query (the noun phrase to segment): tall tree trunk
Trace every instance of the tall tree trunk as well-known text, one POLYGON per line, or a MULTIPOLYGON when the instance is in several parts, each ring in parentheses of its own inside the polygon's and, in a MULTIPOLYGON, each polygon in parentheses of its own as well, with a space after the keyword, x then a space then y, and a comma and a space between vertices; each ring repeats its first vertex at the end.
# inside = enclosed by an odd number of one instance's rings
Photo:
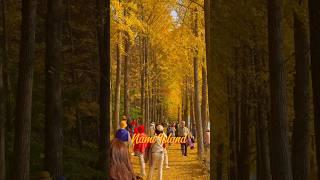
POLYGON ((178 106, 177 113, 178 117, 177 115, 177 121, 180 122, 181 121, 180 116, 181 118, 180 111, 181 113, 180 108, 180 106, 178 106))
POLYGON ((0 13, 1 19, 0 17, 2 31, 0 35, 0 166, 0 179, 6 179, 6 153, 5 155, 6 150, 5 146, 6 142, 6 135, 5 137, 6 131, 6 115, 5 117, 6 111, 6 106, 7 96, 5 88, 5 74, 6 68, 5 64, 7 60, 6 37, 6 5, 5 0, 1 0, 0 4, 1 8, 1 15, 0 13))
POLYGON ((190 125, 189 116, 188 111, 189 113, 188 109, 189 111, 189 100, 188 96, 189 98, 188 93, 188 78, 186 78, 185 83, 185 89, 184 93, 185 92, 184 94, 185 98, 184 96, 185 100, 184 115, 184 121, 189 125, 190 125))
POLYGON ((0 179, 6 179, 6 167, 5 144, 5 129, 6 131, 5 124, 5 115, 5 100, 3 76, 3 69, 2 60, 0 60, 0 165, 1 163, 0 170, 0 179))
POLYGON ((196 130, 195 119, 194 103, 194 97, 193 92, 194 91, 190 90, 190 111, 191 127, 192 133, 195 133, 193 134, 197 139, 197 132, 193 130, 196 130))
POLYGON ((130 46, 129 41, 129 34, 127 33, 125 33, 124 44, 124 115, 128 116, 129 114, 129 89, 128 85, 129 75, 129 50, 130 46))
POLYGON ((100 108, 99 125, 100 136, 99 139, 99 159, 98 166, 99 170, 103 171, 103 172, 107 171, 107 177, 109 174, 109 170, 110 162, 108 154, 109 154, 108 149, 110 146, 110 118, 109 114, 110 110, 110 95, 109 97, 110 91, 110 0, 97 0, 97 19, 98 47, 99 51, 100 73, 100 91, 99 104, 100 108))
MULTIPOLYGON (((210 126, 211 131, 210 132, 210 136, 211 136, 210 140, 210 144, 213 145, 214 143, 214 130, 213 132, 214 127, 212 121, 213 116, 214 118, 214 90, 215 92, 214 85, 214 76, 213 72, 215 71, 214 54, 214 50, 213 46, 214 38, 213 36, 214 32, 214 9, 216 2, 217 1, 204 0, 205 22, 205 26, 206 36, 205 34, 206 50, 207 70, 208 72, 207 76, 208 84, 208 94, 209 108, 210 126)), ((215 152, 212 147, 210 149, 210 157, 214 157, 215 156, 215 152)), ((210 169, 210 177, 214 177, 214 171, 210 169)), ((214 161, 210 161, 210 167, 214 167, 214 161)))
POLYGON ((3 81, 3 89, 5 96, 4 103, 5 101, 5 115, 7 131, 12 129, 12 122, 13 124, 12 117, 13 113, 12 112, 12 100, 11 96, 12 96, 10 80, 9 73, 9 66, 8 68, 9 61, 8 57, 7 32, 7 20, 6 16, 7 10, 7 0, 1 0, 1 10, 2 16, 1 14, 2 28, 2 36, 1 45, 3 50, 1 55, 3 59, 2 61, 3 81))
POLYGON ((18 180, 20 179, 23 180, 29 179, 30 146, 31 124, 32 102, 33 77, 34 65, 35 42, 36 24, 36 14, 37 0, 22 0, 22 15, 21 30, 20 51, 19 72, 19 76, 17 90, 16 111, 15 128, 14 151, 14 159, 13 161, 15 172, 13 175, 13 179, 18 180))
POLYGON ((151 80, 150 95, 150 119, 153 123, 154 121, 154 115, 153 117, 154 111, 154 83, 153 85, 154 81, 152 80, 151 80))
POLYGON ((0 166, 0 179, 6 179, 6 167, 5 144, 5 129, 6 131, 5 124, 5 100, 3 76, 3 66, 2 59, 0 59, 0 166))
POLYGON ((256 102, 257 100, 257 108, 255 112, 256 126, 256 140, 257 162, 256 160, 257 166, 257 179, 262 180, 270 180, 272 179, 271 175, 270 162, 270 155, 268 139, 268 122, 265 110, 268 109, 268 104, 266 98, 268 98, 268 96, 267 91, 265 87, 265 83, 262 79, 262 74, 263 70, 264 58, 261 58, 262 61, 258 61, 258 59, 256 55, 255 57, 254 64, 256 77, 255 81, 260 83, 255 83, 255 93, 254 91, 256 102))
POLYGON ((140 88, 141 94, 141 102, 140 109, 141 107, 142 124, 146 125, 145 124, 145 117, 144 119, 145 113, 145 53, 144 55, 145 50, 144 49, 145 37, 142 37, 141 40, 141 64, 140 62, 141 66, 141 71, 140 69, 141 77, 141 84, 140 88))
MULTIPOLYGON (((249 144, 250 138, 249 140, 250 123, 248 99, 250 98, 248 94, 248 85, 249 87, 248 80, 246 74, 242 73, 242 79, 241 84, 242 82, 241 95, 241 107, 240 105, 241 113, 240 119, 241 127, 240 135, 241 137, 240 141, 239 168, 240 168, 239 173, 239 179, 242 180, 249 180, 250 176, 250 149, 249 144)), ((243 67, 247 67, 249 63, 244 63, 243 67)), ((247 72, 246 70, 243 72, 247 72)))
POLYGON ((296 69, 294 92, 294 104, 295 116, 293 128, 293 133, 292 160, 292 164, 293 180, 300 180, 309 179, 309 139, 310 135, 309 132, 310 112, 309 108, 310 102, 310 75, 309 68, 310 64, 309 47, 306 19, 304 15, 301 16, 297 13, 306 12, 301 8, 299 9, 302 10, 298 12, 294 11, 294 30, 295 52, 295 71, 296 69))
MULTIPOLYGON (((129 114, 129 105, 130 101, 129 96, 129 81, 128 83, 129 77, 129 61, 130 41, 130 37, 128 32, 125 32, 124 35, 124 115, 128 116, 129 114)), ((124 17, 128 16, 128 8, 126 7, 124 7, 124 17)))
POLYGON ((64 9, 64 4, 63 0, 48 0, 47 25, 46 50, 46 60, 45 64, 46 68, 46 110, 45 117, 46 115, 45 128, 45 169, 49 171, 54 178, 58 177, 63 175, 63 109, 62 94, 61 75, 62 69, 61 65, 62 61, 62 41, 64 9))
POLYGON ((158 116, 160 109, 160 105, 159 100, 160 96, 159 94, 160 84, 159 86, 160 82, 159 81, 161 80, 157 79, 156 82, 156 104, 155 119, 156 117, 155 122, 159 122, 160 120, 159 116, 158 116))
POLYGON ((205 59, 202 66, 202 95, 201 112, 202 125, 204 132, 207 128, 207 76, 206 69, 205 65, 204 67, 205 59))
POLYGON ((76 118, 75 116, 76 120, 76 128, 77 142, 80 148, 81 150, 83 146, 83 136, 82 125, 82 121, 79 114, 79 110, 77 108, 75 114, 76 118))
MULTIPOLYGON (((117 44, 116 47, 117 60, 116 77, 115 94, 114 111, 114 126, 113 128, 115 133, 119 126, 119 122, 120 120, 119 115, 120 111, 120 107, 121 83, 121 57, 119 44, 117 44)), ((121 34, 119 34, 119 42, 121 42, 121 34)))
POLYGON ((229 180, 237 180, 238 176, 237 169, 237 155, 236 144, 236 140, 235 127, 236 129, 235 122, 235 104, 233 101, 235 97, 234 88, 235 82, 233 78, 229 78, 228 83, 228 93, 229 95, 228 100, 228 104, 229 110, 228 108, 229 128, 229 135, 230 157, 229 177, 229 180))
MULTIPOLYGON (((196 48, 193 60, 194 70, 194 101, 195 115, 197 134, 198 155, 201 160, 204 152, 203 135, 203 130, 202 126, 200 101, 199 82, 198 76, 199 64, 198 53, 197 46, 196 48)), ((194 33, 197 38, 198 35, 198 10, 195 10, 195 14, 194 33)))
POLYGON ((156 86, 154 81, 153 89, 152 102, 152 108, 153 106, 152 111, 152 119, 154 123, 156 120, 156 86))
POLYGON ((242 85, 240 81, 241 81, 240 71, 239 69, 240 67, 239 50, 237 47, 235 50, 235 94, 234 100, 235 102, 235 149, 236 163, 235 161, 236 166, 235 168, 237 172, 237 179, 239 179, 240 169, 240 140, 241 140, 240 136, 240 132, 241 124, 240 125, 241 119, 241 89, 242 85))
MULTIPOLYGON (((223 157, 224 149, 224 145, 223 143, 219 143, 217 149, 217 159, 216 163, 217 161, 216 170, 217 178, 215 179, 219 180, 223 180, 223 157)), ((212 175, 211 178, 212 179, 214 179, 212 175)))
MULTIPOLYGON (((263 104, 258 103, 258 105, 256 113, 256 129, 257 159, 257 179, 262 180, 271 180, 270 160, 269 156, 268 137, 268 126, 267 121, 264 115, 263 108, 263 104)), ((259 96, 263 99, 265 97, 261 96, 259 96)))
POLYGON ((314 130, 316 137, 316 149, 317 159, 318 177, 320 180, 320 99, 320 70, 319 72, 320 66, 320 53, 319 49, 320 45, 320 8, 319 10, 320 5, 320 1, 316 0, 309 0, 309 7, 310 39, 311 60, 312 78, 312 82, 313 98, 314 120, 314 130))
POLYGON ((144 67, 145 85, 145 101, 144 108, 145 106, 144 115, 145 123, 147 131, 148 133, 149 129, 150 119, 149 108, 149 81, 148 70, 149 72, 148 66, 149 68, 148 57, 149 57, 148 54, 148 39, 146 38, 144 38, 144 67))
MULTIPOLYGON (((147 87, 148 91, 147 96, 147 108, 148 112, 147 110, 148 117, 147 126, 150 127, 150 124, 152 120, 151 117, 152 119, 151 114, 152 116, 151 111, 151 95, 152 91, 151 93, 150 81, 151 83, 150 78, 150 73, 149 74, 147 77, 147 87)), ((150 72, 151 72, 152 71, 148 71, 150 72)), ((150 62, 149 63, 150 65, 150 62)))
POLYGON ((282 49, 283 44, 282 35, 282 9, 283 4, 282 0, 268 0, 268 28, 269 62, 270 85, 271 99, 271 120, 270 124, 271 130, 271 142, 270 140, 271 148, 270 146, 271 154, 271 166, 272 176, 274 180, 292 180, 292 173, 290 160, 289 155, 288 129, 287 114, 286 81, 285 63, 283 58, 282 49))

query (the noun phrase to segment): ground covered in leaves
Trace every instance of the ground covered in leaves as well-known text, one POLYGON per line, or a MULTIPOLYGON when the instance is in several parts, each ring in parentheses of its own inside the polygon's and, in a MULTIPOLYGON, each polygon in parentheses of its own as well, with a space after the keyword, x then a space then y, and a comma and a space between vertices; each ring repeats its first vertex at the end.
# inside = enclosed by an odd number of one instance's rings
MULTIPOLYGON (((197 151, 195 147, 192 151, 189 147, 188 149, 188 156, 184 157, 181 155, 180 144, 174 144, 169 147, 169 164, 170 168, 168 169, 163 168, 163 179, 166 180, 204 180, 209 179, 209 177, 208 173, 197 158, 197 151)), ((138 157, 134 156, 132 156, 132 160, 135 172, 140 174, 140 169, 138 157)), ((149 163, 147 163, 146 166, 146 173, 148 173, 149 169, 149 163)), ((155 171, 155 176, 154 174, 153 178, 156 179, 158 173, 159 172, 155 171)), ((146 179, 146 177, 143 178, 146 179)))

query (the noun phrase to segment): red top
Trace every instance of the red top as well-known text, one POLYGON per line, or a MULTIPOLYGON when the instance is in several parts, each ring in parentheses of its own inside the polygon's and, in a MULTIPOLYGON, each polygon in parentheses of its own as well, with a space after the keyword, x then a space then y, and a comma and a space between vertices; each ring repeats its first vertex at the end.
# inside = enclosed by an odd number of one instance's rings
POLYGON ((131 125, 135 127, 136 125, 137 127, 137 123, 136 120, 133 120, 131 123, 131 125))
MULTIPOLYGON (((148 143, 137 143, 139 144, 134 144, 134 151, 138 151, 139 152, 144 153, 146 148, 148 145, 148 143)), ((139 134, 139 137, 147 137, 147 136, 144 132, 144 126, 142 125, 140 126, 139 126, 134 130, 137 131, 135 130, 139 131, 137 133, 138 136, 139 134)))

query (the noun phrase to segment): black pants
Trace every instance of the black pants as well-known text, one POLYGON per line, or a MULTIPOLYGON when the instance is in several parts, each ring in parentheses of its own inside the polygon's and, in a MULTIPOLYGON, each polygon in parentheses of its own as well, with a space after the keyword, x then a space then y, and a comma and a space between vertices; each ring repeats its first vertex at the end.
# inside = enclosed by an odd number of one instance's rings
POLYGON ((187 144, 185 143, 181 143, 181 148, 182 154, 183 156, 187 156, 187 144))

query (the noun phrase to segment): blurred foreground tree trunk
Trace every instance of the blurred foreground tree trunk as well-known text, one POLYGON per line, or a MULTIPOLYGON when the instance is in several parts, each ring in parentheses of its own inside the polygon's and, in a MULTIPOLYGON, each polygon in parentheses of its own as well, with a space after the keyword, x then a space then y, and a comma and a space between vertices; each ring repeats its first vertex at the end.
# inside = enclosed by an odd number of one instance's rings
POLYGON ((249 102, 251 98, 249 95, 249 89, 250 83, 248 79, 249 68, 248 67, 249 65, 246 58, 248 53, 246 48, 244 48, 244 56, 242 60, 241 66, 243 69, 240 74, 241 78, 240 103, 240 129, 241 127, 240 134, 240 142, 239 163, 239 179, 242 180, 246 180, 250 178, 250 139, 249 135, 250 131, 250 111, 249 102))
POLYGON ((47 5, 48 10, 47 15, 46 53, 45 71, 46 75, 46 84, 45 117, 45 169, 49 171, 53 178, 56 178, 63 175, 63 112, 62 89, 61 76, 62 78, 62 65, 63 59, 62 52, 63 46, 62 42, 63 30, 63 21, 65 10, 64 4, 63 0, 48 0, 47 5))
POLYGON ((295 76, 294 97, 294 105, 295 117, 293 126, 292 153, 292 164, 293 180, 300 180, 309 179, 309 173, 310 165, 309 158, 309 154, 310 132, 309 134, 310 118, 310 76, 309 65, 310 67, 309 45, 307 27, 307 19, 305 15, 306 13, 305 0, 300 2, 304 4, 297 4, 296 10, 293 12, 294 16, 294 33, 295 55, 295 68, 296 72, 295 76))
POLYGON ((261 180, 272 180, 271 174, 270 163, 270 156, 268 136, 268 121, 267 117, 266 110, 268 110, 269 105, 267 100, 268 96, 267 90, 265 86, 267 82, 263 78, 263 67, 266 63, 264 58, 256 51, 256 56, 254 61, 255 73, 255 79, 256 83, 255 92, 254 92, 257 104, 256 103, 257 109, 255 110, 256 134, 256 148, 257 153, 256 157, 257 171, 256 169, 257 174, 257 178, 261 180))
POLYGON ((17 89, 16 110, 15 128, 14 151, 14 155, 13 166, 14 170, 13 179, 18 180, 25 180, 29 179, 30 163, 30 147, 31 125, 32 102, 33 80, 34 63, 35 45, 36 21, 36 14, 37 0, 22 0, 22 16, 21 29, 20 50, 19 73, 17 89))
POLYGON ((271 116, 270 129, 271 138, 270 136, 271 165, 271 169, 273 180, 292 180, 292 173, 290 160, 289 153, 289 139, 287 113, 287 102, 286 79, 285 62, 283 58, 283 54, 282 50, 283 46, 282 23, 282 18, 283 0, 268 0, 268 35, 269 57, 269 68, 271 100, 271 116))
POLYGON ((6 120, 7 122, 6 115, 6 103, 8 94, 6 93, 5 82, 5 71, 7 71, 6 66, 7 58, 6 37, 7 39, 6 30, 6 4, 5 0, 1 0, 0 2, 1 12, 0 17, 1 27, 0 25, 1 30, 0 39, 0 166, 0 179, 6 179, 6 147, 5 149, 6 141, 6 120))
POLYGON ((109 152, 108 147, 110 147, 110 115, 109 117, 110 109, 110 49, 110 1, 101 0, 97 0, 97 29, 98 37, 97 35, 99 53, 100 71, 100 95, 99 100, 100 110, 99 133, 100 131, 99 142, 99 156, 98 169, 103 172, 107 172, 107 177, 109 174, 109 167, 110 163, 108 153, 109 152))
POLYGON ((314 130, 316 138, 316 148, 317 160, 318 176, 320 179, 320 99, 320 53, 319 49, 320 45, 320 7, 320 1, 318 0, 309 0, 309 12, 310 34, 310 48, 312 76, 313 101, 314 117, 314 130))
MULTIPOLYGON (((214 40, 213 33, 214 35, 214 12, 213 14, 214 8, 214 4, 217 3, 213 0, 213 1, 208 0, 204 0, 205 22, 205 29, 206 55, 207 69, 208 75, 207 73, 208 87, 208 96, 209 108, 210 126, 210 146, 211 144, 210 153, 210 157, 215 157, 215 152, 213 147, 212 149, 214 142, 214 136, 215 138, 213 131, 214 127, 213 126, 212 119, 214 116, 214 90, 215 92, 214 84, 213 79, 214 81, 214 73, 215 69, 214 58, 213 44, 214 40)), ((213 168, 211 168, 210 173, 210 177, 214 177, 214 172, 213 168)), ((214 161, 210 160, 210 167, 214 167, 214 161)))

